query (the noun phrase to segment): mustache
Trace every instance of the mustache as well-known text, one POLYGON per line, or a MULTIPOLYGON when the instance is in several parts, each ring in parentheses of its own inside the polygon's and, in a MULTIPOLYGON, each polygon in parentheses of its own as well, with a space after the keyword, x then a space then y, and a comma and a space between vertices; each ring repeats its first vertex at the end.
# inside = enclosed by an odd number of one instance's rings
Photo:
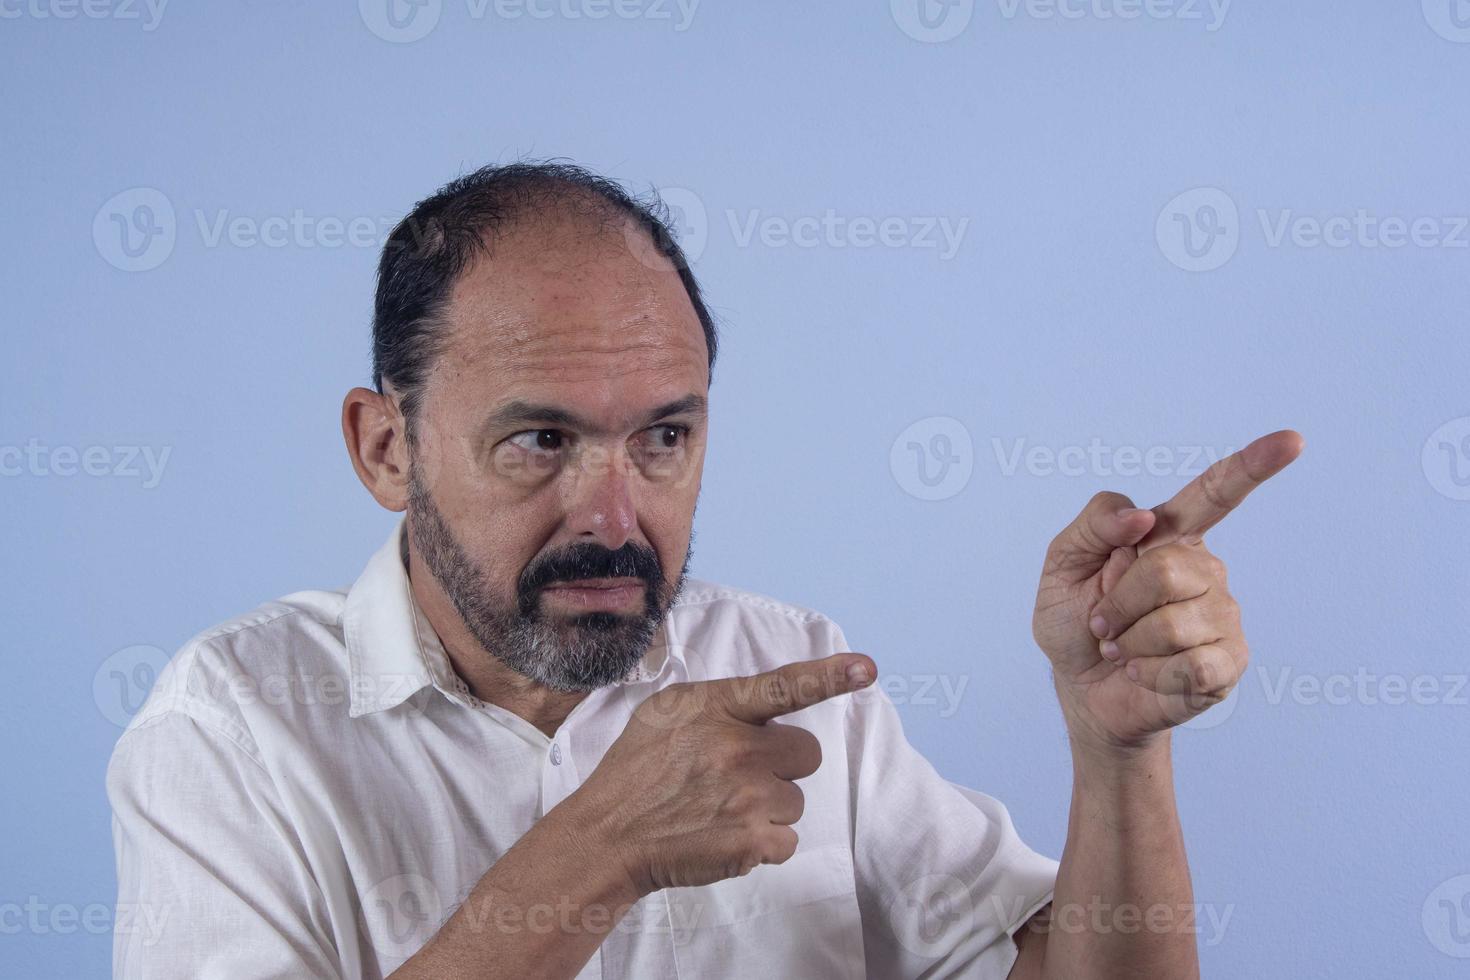
POLYGON ((535 593, 551 584, 593 578, 610 578, 633 577, 655 586, 662 581, 662 567, 656 552, 651 548, 629 541, 617 550, 610 550, 592 543, 576 544, 535 562, 524 571, 518 585, 518 592, 523 604, 529 599, 533 602, 535 593))

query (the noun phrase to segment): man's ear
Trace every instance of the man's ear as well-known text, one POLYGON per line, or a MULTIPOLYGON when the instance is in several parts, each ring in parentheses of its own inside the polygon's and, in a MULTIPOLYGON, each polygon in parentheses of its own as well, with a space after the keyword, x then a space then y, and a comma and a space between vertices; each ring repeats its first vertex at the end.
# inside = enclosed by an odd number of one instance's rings
POLYGON ((341 421, 344 438, 353 467, 360 479, 379 504, 390 511, 401 512, 407 508, 409 473, 406 422, 391 394, 381 394, 368 388, 354 387, 344 398, 341 421))

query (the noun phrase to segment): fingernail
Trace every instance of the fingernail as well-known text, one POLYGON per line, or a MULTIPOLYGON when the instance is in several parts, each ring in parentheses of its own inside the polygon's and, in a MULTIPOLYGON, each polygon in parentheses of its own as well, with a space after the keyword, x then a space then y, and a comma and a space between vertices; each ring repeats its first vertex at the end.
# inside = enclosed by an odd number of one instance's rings
POLYGON ((1114 661, 1119 657, 1120 653, 1118 645, 1113 640, 1103 640, 1100 644, 1100 652, 1106 658, 1114 661))
POLYGON ((871 680, 869 673, 865 665, 860 662, 855 662, 847 667, 845 673, 850 686, 854 688, 860 688, 866 686, 871 680))
POLYGON ((1127 676, 1132 680, 1137 680, 1139 675, 1139 666, 1137 662, 1130 662, 1125 669, 1127 676))
POLYGON ((1130 518, 1137 514, 1141 513, 1145 510, 1141 508, 1125 508, 1117 512, 1117 517, 1120 519, 1125 520, 1130 518))
POLYGON ((1095 614, 1091 618, 1089 623, 1091 630, 1096 637, 1101 638, 1106 637, 1109 631, 1108 624, 1105 618, 1099 614, 1095 614))

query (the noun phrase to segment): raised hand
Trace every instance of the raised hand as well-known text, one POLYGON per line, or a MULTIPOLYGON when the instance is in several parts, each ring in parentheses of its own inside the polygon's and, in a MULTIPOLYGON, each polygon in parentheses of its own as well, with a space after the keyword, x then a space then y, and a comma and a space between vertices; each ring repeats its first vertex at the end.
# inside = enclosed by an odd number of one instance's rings
POLYGON ((1302 437, 1290 429, 1266 435, 1212 466, 1166 502, 1149 510, 1138 509, 1121 493, 1100 492, 1050 544, 1043 567, 1033 620, 1033 636, 1052 662, 1056 689, 1073 738, 1119 746, 1139 744, 1223 700, 1243 674, 1249 658, 1237 604, 1227 590, 1225 564, 1205 547, 1202 535, 1236 508, 1252 490, 1293 461, 1304 447, 1302 437))
POLYGON ((615 848, 639 895, 667 887, 701 885, 746 874, 760 863, 783 863, 796 851, 797 835, 790 827, 803 815, 804 796, 794 781, 815 774, 822 758, 818 738, 798 726, 765 722, 869 685, 877 674, 873 662, 862 654, 841 653, 820 660, 792 663, 760 675, 671 685, 641 703, 587 781, 568 800, 593 838, 615 848))

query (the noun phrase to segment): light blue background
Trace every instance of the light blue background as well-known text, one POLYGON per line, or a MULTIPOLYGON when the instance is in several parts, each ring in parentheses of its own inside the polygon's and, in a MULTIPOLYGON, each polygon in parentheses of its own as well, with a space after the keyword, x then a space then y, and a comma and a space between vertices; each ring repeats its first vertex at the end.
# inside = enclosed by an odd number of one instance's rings
POLYGON ((365 380, 376 243, 330 247, 303 232, 280 247, 208 239, 218 218, 390 221, 447 178, 482 163, 561 154, 634 184, 678 189, 685 234, 705 240, 696 264, 724 330, 693 572, 824 610, 889 674, 912 739, 947 776, 1002 798, 1032 845, 1059 855, 1070 785, 1064 732, 1028 622, 1043 547, 1097 489, 1113 488, 1151 506, 1186 482, 1189 446, 1224 451, 1284 425, 1306 434, 1306 455, 1210 536, 1243 606, 1254 659, 1237 698, 1176 738, 1179 793, 1198 900, 1228 922, 1202 955, 1207 977, 1454 977, 1469 964, 1470 914, 1467 843, 1467 615, 1470 430, 1470 236, 1453 221, 1470 213, 1470 31, 1456 29, 1448 0, 1237 0, 1212 31, 1212 13, 1103 18, 1117 0, 1072 19, 997 0, 951 11, 950 40, 929 43, 900 6, 703 1, 687 23, 671 4, 632 18, 517 17, 443 0, 427 36, 406 44, 350 3, 169 4, 151 30, 146 6, 59 19, 44 0, 5 0, 0 28, 5 347, 0 364, 0 447, 107 447, 98 469, 125 463, 115 445, 170 452, 161 478, 69 475, 65 460, 11 467, 0 481, 6 519, 0 971, 9 976, 105 976, 112 938, 86 908, 115 899, 104 766, 127 712, 112 672, 172 651, 193 632, 287 591, 349 584, 392 525, 351 474, 336 422, 342 392, 365 380), (830 211, 842 220, 902 218, 900 240, 929 218, 968 223, 958 250, 860 244, 849 229, 814 247, 740 236, 750 219, 791 222, 830 211), (1280 218, 1354 216, 1425 219, 1451 242, 1387 248, 1354 231, 1346 248, 1271 238, 1280 218), (1060 450, 1094 441, 1173 457, 1159 476, 1007 466, 1015 445, 1060 450), (147 271, 128 272, 111 214, 133 219, 138 187, 156 189, 174 211, 172 251, 156 238, 147 271), (944 499, 931 500, 901 432, 918 423, 916 442, 954 456, 944 499), (1224 230, 1192 272, 1178 221, 1224 230), (958 706, 918 696, 927 676, 965 685, 958 706))

